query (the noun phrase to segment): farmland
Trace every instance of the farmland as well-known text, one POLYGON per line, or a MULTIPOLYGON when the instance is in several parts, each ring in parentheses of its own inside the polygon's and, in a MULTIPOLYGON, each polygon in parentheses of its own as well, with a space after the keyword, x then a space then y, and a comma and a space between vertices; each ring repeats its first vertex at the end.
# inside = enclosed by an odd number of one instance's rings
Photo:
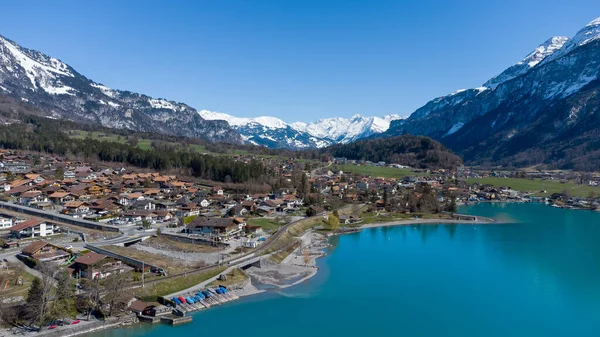
POLYGON ((586 197, 593 193, 600 194, 600 187, 595 187, 584 185, 579 185, 571 181, 548 180, 534 179, 508 178, 494 177, 488 177, 484 178, 470 178, 465 181, 469 184, 477 183, 482 184, 488 184, 497 187, 506 187, 523 192, 529 192, 536 196, 548 196, 554 193, 565 193, 569 195, 581 197, 586 197))

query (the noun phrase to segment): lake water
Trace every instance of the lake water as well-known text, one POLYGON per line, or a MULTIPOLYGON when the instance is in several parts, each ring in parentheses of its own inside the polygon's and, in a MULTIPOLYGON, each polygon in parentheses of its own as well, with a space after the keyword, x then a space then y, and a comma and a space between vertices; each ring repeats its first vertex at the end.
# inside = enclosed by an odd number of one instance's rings
POLYGON ((332 239, 333 249, 319 262, 322 269, 315 278, 281 293, 269 293, 247 298, 194 314, 192 324, 177 327, 143 325, 136 327, 96 333, 93 337, 174 336, 345 336, 485 336, 489 337, 524 336, 600 336, 600 213, 555 209, 544 205, 526 204, 481 204, 462 208, 463 212, 498 218, 511 223, 487 225, 425 225, 368 229, 361 232, 332 239))

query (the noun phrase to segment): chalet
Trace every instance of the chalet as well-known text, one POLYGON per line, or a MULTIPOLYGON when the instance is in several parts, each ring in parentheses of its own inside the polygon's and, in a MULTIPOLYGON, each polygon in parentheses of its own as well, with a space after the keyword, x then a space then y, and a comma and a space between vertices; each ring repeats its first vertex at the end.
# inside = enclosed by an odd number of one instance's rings
POLYGON ((46 241, 40 240, 42 241, 36 241, 31 243, 22 249, 22 255, 26 256, 40 262, 57 261, 65 261, 71 256, 71 252, 61 247, 52 244, 46 241))
POLYGON ((24 221, 16 224, 9 228, 11 236, 18 238, 37 237, 43 237, 53 235, 58 230, 58 226, 41 220, 35 219, 24 221))
POLYGON ((41 175, 37 174, 25 174, 25 178, 32 181, 33 183, 38 184, 45 180, 41 175))
POLYGON ((153 212, 156 216, 156 220, 159 221, 168 221, 174 218, 173 214, 169 211, 167 210, 158 210, 153 212))
POLYGON ((40 191, 38 190, 31 190, 21 194, 18 198, 18 202, 24 205, 28 205, 35 204, 48 201, 47 197, 40 191))
POLYGON ((252 212, 255 210, 255 206, 256 206, 255 202, 250 200, 246 200, 241 203, 241 206, 248 211, 252 212))
POLYGON ((73 201, 74 199, 73 195, 71 193, 67 192, 56 191, 48 195, 49 200, 56 204, 63 204, 70 201, 73 201))
POLYGON ((243 230, 245 223, 236 218, 220 218, 198 217, 186 226, 186 231, 191 234, 213 235, 219 240, 226 240, 239 233, 243 230))
POLYGON ((89 206, 90 211, 91 211, 98 214, 103 213, 119 213, 120 211, 120 207, 111 199, 101 199, 94 202, 90 205, 89 206))
POLYGON ((224 195, 224 193, 223 189, 219 186, 213 186, 215 187, 211 188, 211 193, 214 195, 224 195))
POLYGON ((122 195, 122 197, 127 199, 129 201, 129 205, 130 204, 138 200, 144 200, 145 198, 145 196, 141 193, 137 193, 128 193, 122 195))
POLYGON ((73 215, 81 215, 89 213, 90 209, 89 206, 86 202, 80 201, 72 201, 65 203, 63 206, 63 213, 73 215))
POLYGON ((183 205, 179 211, 177 211, 177 215, 181 217, 196 216, 200 214, 200 208, 196 203, 192 202, 190 202, 184 206, 183 205))
POLYGON ((121 261, 115 259, 102 254, 99 254, 95 252, 90 252, 78 258, 74 262, 74 266, 75 274, 82 278, 93 279, 99 278, 102 279, 110 275, 122 273, 132 269, 132 268, 123 265, 121 261))
POLYGON ((91 195, 95 196, 103 194, 103 189, 102 187, 97 185, 90 186, 92 187, 87 188, 87 193, 89 193, 91 195))

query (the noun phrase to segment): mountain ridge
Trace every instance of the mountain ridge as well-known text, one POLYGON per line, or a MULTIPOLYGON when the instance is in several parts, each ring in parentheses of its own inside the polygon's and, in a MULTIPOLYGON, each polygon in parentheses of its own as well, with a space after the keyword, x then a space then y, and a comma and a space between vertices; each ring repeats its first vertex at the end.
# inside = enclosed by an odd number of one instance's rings
POLYGON ((48 113, 48 117, 68 119, 81 122, 95 123, 108 127, 140 131, 157 132, 181 136, 195 137, 217 142, 243 143, 241 136, 222 121, 206 121, 197 114, 196 110, 185 104, 145 95, 125 90, 112 89, 89 79, 64 62, 38 51, 21 46, 0 34, 0 93, 20 99, 33 105, 48 113))
POLYGON ((558 48, 537 49, 515 65, 524 65, 514 77, 514 64, 499 75, 501 80, 495 80, 493 88, 465 90, 431 100, 412 114, 405 120, 392 122, 390 128, 380 136, 389 137, 401 134, 425 135, 440 141, 462 156, 470 163, 490 165, 511 165, 515 163, 522 165, 542 164, 549 167, 564 168, 590 169, 592 165, 600 166, 600 155, 591 157, 586 153, 586 158, 595 158, 593 162, 585 163, 569 152, 562 152, 562 158, 556 155, 557 149, 567 149, 566 144, 586 144, 589 154, 597 152, 600 145, 584 135, 597 134, 598 102, 596 98, 600 95, 598 80, 600 72, 600 18, 591 22, 575 34, 574 38, 553 38, 558 48), (535 55, 532 66, 525 62, 530 55, 535 55))
POLYGON ((339 143, 347 143, 386 131, 389 127, 391 121, 403 118, 396 114, 387 115, 383 117, 365 117, 357 113, 350 118, 335 117, 322 119, 309 123, 300 122, 288 123, 276 117, 263 116, 252 118, 242 118, 224 113, 205 110, 200 110, 199 114, 206 120, 225 120, 249 143, 275 148, 290 148, 294 149, 313 148, 320 148, 339 143))

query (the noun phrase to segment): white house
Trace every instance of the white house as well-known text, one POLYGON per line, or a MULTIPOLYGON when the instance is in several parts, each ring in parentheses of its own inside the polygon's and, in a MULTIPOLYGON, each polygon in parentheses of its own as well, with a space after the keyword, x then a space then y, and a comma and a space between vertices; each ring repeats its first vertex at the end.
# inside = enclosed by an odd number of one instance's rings
POLYGON ((13 220, 10 218, 0 217, 0 229, 7 229, 13 226, 13 220))
POLYGON ((58 226, 38 219, 32 219, 16 224, 9 228, 11 235, 19 238, 32 237, 43 237, 53 235, 58 230, 58 226))

